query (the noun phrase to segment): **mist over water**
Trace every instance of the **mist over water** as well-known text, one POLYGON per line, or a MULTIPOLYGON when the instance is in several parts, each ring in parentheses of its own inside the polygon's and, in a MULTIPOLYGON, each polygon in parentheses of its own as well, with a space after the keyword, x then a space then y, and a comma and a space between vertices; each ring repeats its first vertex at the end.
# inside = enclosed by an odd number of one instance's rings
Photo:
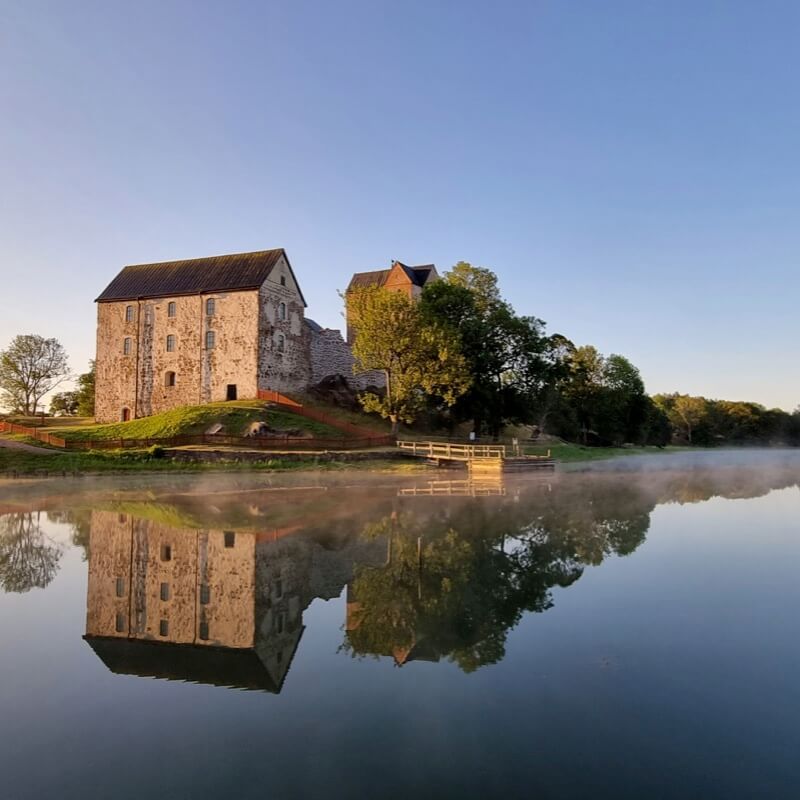
POLYGON ((452 474, 417 477, 298 475, 153 476, 0 484, 0 675, 0 768, 6 797, 309 797, 506 796, 662 798, 796 797, 800 784, 796 632, 800 457, 791 451, 716 451, 592 464, 590 469, 504 482, 455 480, 452 474))

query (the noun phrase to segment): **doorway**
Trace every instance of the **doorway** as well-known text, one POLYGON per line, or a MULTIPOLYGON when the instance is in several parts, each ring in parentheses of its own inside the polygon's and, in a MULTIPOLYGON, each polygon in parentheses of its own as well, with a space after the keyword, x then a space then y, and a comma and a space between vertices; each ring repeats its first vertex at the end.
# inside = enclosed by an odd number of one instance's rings
POLYGON ((130 409, 126 407, 122 408, 121 419, 124 423, 130 420, 130 409))
POLYGON ((232 401, 237 400, 237 386, 234 384, 228 384, 227 386, 226 401, 232 401))

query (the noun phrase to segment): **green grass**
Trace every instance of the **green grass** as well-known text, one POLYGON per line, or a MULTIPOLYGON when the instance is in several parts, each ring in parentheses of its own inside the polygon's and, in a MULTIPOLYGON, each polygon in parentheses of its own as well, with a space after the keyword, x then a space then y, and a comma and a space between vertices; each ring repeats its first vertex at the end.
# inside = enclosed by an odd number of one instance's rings
POLYGON ((68 440, 104 440, 127 439, 164 438, 182 435, 203 433, 216 423, 223 425, 222 433, 238 437, 245 433, 250 423, 257 421, 265 421, 275 430, 299 430, 318 437, 341 437, 341 432, 329 426, 288 412, 268 409, 265 403, 258 401, 232 401, 177 408, 155 415, 125 422, 99 425, 95 424, 72 425, 67 427, 48 426, 49 431, 68 440))
POLYGON ((145 450, 64 451, 53 450, 45 454, 34 454, 0 448, 0 477, 29 476, 58 476, 62 474, 81 474, 150 472, 169 473, 219 472, 280 471, 326 471, 349 470, 395 473, 410 473, 427 471, 425 464, 393 460, 335 461, 320 461, 312 453, 295 455, 291 460, 275 458, 256 462, 177 462, 167 458, 154 458, 145 450))
POLYGON ((305 406, 322 412, 335 419, 352 424, 371 431, 376 435, 385 435, 391 432, 391 423, 375 414, 369 414, 359 411, 353 411, 327 403, 306 395, 294 394, 289 396, 305 406))
POLYGON ((631 455, 653 455, 686 450, 686 448, 668 446, 663 448, 651 447, 589 447, 571 443, 561 442, 553 442, 555 443, 524 447, 525 455, 545 455, 549 449, 553 459, 561 463, 604 460, 631 455))

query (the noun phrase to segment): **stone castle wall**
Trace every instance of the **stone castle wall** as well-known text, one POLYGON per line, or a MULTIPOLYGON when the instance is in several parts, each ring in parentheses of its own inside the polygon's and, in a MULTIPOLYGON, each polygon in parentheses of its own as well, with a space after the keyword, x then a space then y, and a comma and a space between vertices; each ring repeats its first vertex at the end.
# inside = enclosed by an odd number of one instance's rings
POLYGON ((177 407, 226 400, 229 385, 235 386, 238 398, 254 398, 257 394, 257 375, 259 312, 257 291, 174 297, 98 304, 96 403, 95 416, 100 423, 121 421, 125 408, 130 418, 152 415, 177 407), (213 314, 206 314, 208 299, 214 300, 213 314), (211 330, 214 335, 213 347, 209 347, 206 335, 211 330), (125 352, 125 340, 130 340, 129 353, 125 352), (173 350, 168 349, 168 337, 172 337, 173 350), (174 303, 174 315, 169 315, 170 303, 174 303), (174 385, 167 377, 174 372, 174 385))
POLYGON ((381 371, 370 371, 354 374, 353 367, 355 360, 350 347, 344 340, 340 330, 326 328, 319 331, 312 331, 310 341, 311 384, 315 385, 325 378, 337 374, 345 377, 352 388, 358 391, 363 391, 370 387, 383 387, 386 379, 381 371))

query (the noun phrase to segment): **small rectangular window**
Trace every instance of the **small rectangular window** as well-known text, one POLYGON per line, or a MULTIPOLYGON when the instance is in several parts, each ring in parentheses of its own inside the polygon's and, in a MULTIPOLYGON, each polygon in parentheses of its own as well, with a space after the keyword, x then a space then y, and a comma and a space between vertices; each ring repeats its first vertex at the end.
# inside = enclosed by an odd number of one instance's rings
POLYGON ((176 384, 176 373, 173 371, 168 371, 165 375, 165 387, 169 388, 170 387, 174 387, 176 384))
POLYGON ((278 334, 277 339, 277 352, 283 353, 285 349, 285 336, 282 334, 278 334))
POLYGON ((200 603, 203 605, 208 605, 210 602, 210 587, 206 584, 201 584, 200 589, 200 603))
POLYGON ((207 331, 205 335, 205 345, 207 350, 212 350, 215 346, 215 331, 207 331))
POLYGON ((175 352, 176 339, 175 335, 171 334, 166 337, 166 348, 167 352, 175 352))
POLYGON ((172 557, 171 545, 167 544, 161 544, 160 555, 161 561, 171 561, 172 557))
POLYGON ((174 318, 176 315, 176 302, 172 301, 168 303, 167 310, 167 314, 169 318, 174 318))
POLYGON ((131 354, 132 346, 132 341, 130 337, 125 337, 123 344, 123 354, 127 356, 131 354))
POLYGON ((235 545, 235 532, 225 531, 224 534, 224 546, 227 548, 233 548, 235 545))
POLYGON ((278 614, 277 621, 277 633, 283 633, 285 629, 286 615, 283 611, 282 613, 278 614))
POLYGON ((120 633, 126 631, 126 619, 124 613, 117 613, 115 621, 115 628, 116 632, 120 633))
POLYGON ((209 626, 207 621, 201 621, 199 625, 199 638, 202 640, 209 640, 209 626))
POLYGON ((160 599, 163 601, 168 601, 170 598, 170 588, 169 583, 163 582, 160 585, 160 599))
POLYGON ((125 582, 123 578, 120 577, 116 579, 115 593, 117 597, 124 597, 124 592, 125 582))
POLYGON ((125 312, 125 320, 130 323, 134 321, 134 309, 132 305, 127 305, 125 312))
POLYGON ((163 637, 167 637, 169 630, 169 625, 168 620, 162 619, 159 624, 159 635, 163 637))
POLYGON ((206 316, 213 316, 215 313, 215 299, 206 299, 206 316))
POLYGON ((281 275, 280 278, 280 285, 282 286, 286 286, 286 279, 285 275, 281 275))
POLYGON ((282 580, 278 579, 275 583, 275 595, 276 599, 282 598, 283 594, 282 580))

